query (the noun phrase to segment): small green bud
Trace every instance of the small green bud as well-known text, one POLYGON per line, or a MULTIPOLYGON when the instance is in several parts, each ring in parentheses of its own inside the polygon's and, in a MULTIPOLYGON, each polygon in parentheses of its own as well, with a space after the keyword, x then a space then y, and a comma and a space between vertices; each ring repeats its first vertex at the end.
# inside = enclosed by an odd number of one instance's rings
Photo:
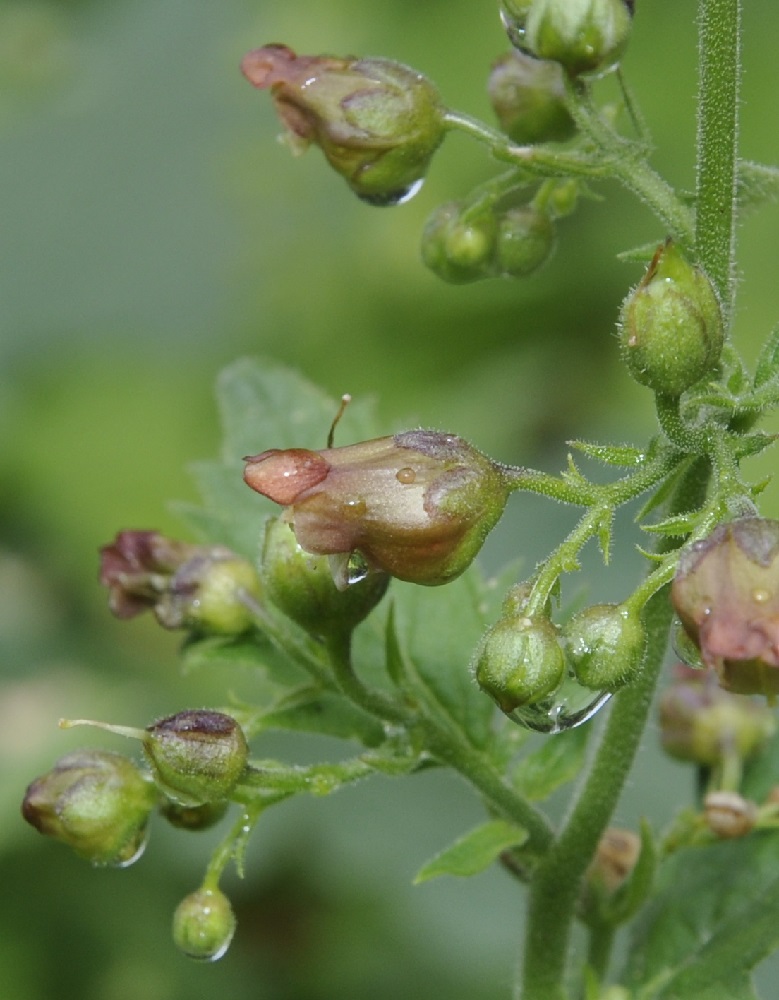
POLYGON ((336 584, 342 590, 371 571, 379 571, 409 582, 433 586, 446 583, 461 574, 470 564, 501 515, 511 489, 511 471, 492 461, 456 435, 420 429, 352 445, 315 452, 304 449, 270 450, 246 459, 245 482, 253 489, 288 508, 285 514, 302 549, 312 554, 338 556, 342 561, 333 573, 336 584), (362 574, 350 575, 350 561, 358 555, 363 563, 362 574))
POLYGON ((599 604, 587 608, 573 616, 561 629, 566 656, 579 683, 595 691, 616 691, 635 678, 642 666, 646 645, 646 635, 640 616, 622 605, 612 604, 599 604))
POLYGON ((242 730, 234 718, 223 713, 203 710, 187 710, 161 720, 148 727, 143 740, 143 748, 158 787, 174 801, 186 806, 195 806, 207 803, 219 803, 228 798, 244 771, 248 760, 248 747, 242 730))
POLYGON ((148 817, 157 800, 157 791, 132 761, 117 753, 95 750, 79 750, 62 757, 51 771, 34 781, 27 789, 22 808, 23 818, 43 834, 64 842, 80 856, 99 866, 125 867, 139 858, 145 846, 148 817))
POLYGON ((328 556, 317 556, 305 551, 298 542, 289 522, 282 517, 266 521, 264 546, 261 567, 261 577, 268 599, 289 617, 314 636, 321 637, 350 631, 370 613, 386 592, 390 577, 382 572, 370 572, 345 590, 339 590, 335 584, 331 565, 328 556))
POLYGON ((720 688, 711 671, 677 668, 676 680, 663 694, 659 703, 659 722, 663 749, 673 758, 715 768, 733 756, 743 761, 759 753, 777 729, 773 713, 766 705, 741 695, 734 695, 720 688))
POLYGON ((504 713, 511 714, 515 709, 538 702, 558 688, 564 678, 565 662, 554 625, 545 617, 514 614, 501 617, 485 634, 474 656, 474 672, 478 684, 497 704, 504 713))
POLYGON ((507 277, 523 277, 538 269, 550 256, 555 246, 555 230, 550 216, 531 205, 525 205, 507 210, 500 218, 496 255, 497 268, 500 274, 507 277))
POLYGON ((536 57, 561 63, 570 76, 606 72, 617 64, 627 44, 631 28, 633 3, 622 0, 533 0, 528 9, 520 44, 521 48, 536 57))
POLYGON ((565 106, 565 88, 562 68, 559 63, 536 59, 517 50, 502 56, 494 63, 488 81, 488 94, 501 128, 514 143, 529 144, 570 139, 577 127, 565 106))
POLYGON ((460 202, 449 202, 436 209, 427 222, 423 233, 421 247, 423 263, 440 278, 452 284, 461 284, 484 279, 495 275, 494 257, 497 234, 497 222, 492 212, 485 212, 476 217, 469 212, 466 220, 463 216, 464 208, 460 202))
POLYGON ((268 45, 249 53, 242 61, 242 72, 254 87, 270 90, 273 102, 295 148, 304 149, 310 142, 319 145, 328 161, 360 198, 374 205, 393 205, 407 200, 419 189, 431 159, 444 137, 444 109, 437 90, 429 80, 411 68, 387 59, 344 59, 322 56, 298 56, 285 45, 268 45))
POLYGON ((631 375, 640 383, 663 395, 678 396, 718 365, 724 339, 724 330, 720 306, 713 288, 703 271, 689 263, 671 241, 659 247, 644 277, 623 303, 620 318, 622 353, 631 375))
POLYGON ((692 641, 700 650, 703 664, 717 672, 722 686, 737 694, 765 694, 771 697, 779 692, 779 537, 779 521, 753 517, 748 517, 721 524, 705 539, 695 542, 683 550, 672 586, 671 597, 685 630, 692 641))
POLYGON ((216 961, 222 957, 228 949, 236 928, 236 920, 230 903, 226 896, 218 889, 200 889, 184 898, 175 911, 173 921, 173 938, 176 945, 184 954, 193 959, 205 961, 216 961))
POLYGON ((184 806, 165 797, 159 805, 159 810, 162 816, 174 827, 190 831, 199 831, 208 829, 217 824, 226 814, 229 804, 227 800, 209 802, 194 806, 184 806))
POLYGON ((168 539, 154 531, 124 531, 118 533, 113 543, 101 548, 100 581, 109 589, 109 607, 118 618, 130 618, 149 608, 163 627, 171 629, 183 628, 226 635, 238 634, 253 626, 253 617, 249 606, 260 598, 260 586, 257 572, 249 562, 223 546, 199 546, 168 539))

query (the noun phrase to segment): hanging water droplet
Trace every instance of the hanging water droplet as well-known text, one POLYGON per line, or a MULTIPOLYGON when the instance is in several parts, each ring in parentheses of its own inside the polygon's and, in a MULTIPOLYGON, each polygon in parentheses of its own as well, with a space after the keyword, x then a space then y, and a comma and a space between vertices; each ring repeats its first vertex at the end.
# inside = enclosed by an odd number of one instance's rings
POLYGON ((423 185, 424 178, 420 178, 403 188, 391 192, 371 194, 357 191, 355 192, 360 199, 366 203, 375 207, 391 207, 403 204, 407 202, 417 194, 423 185))
POLYGON ((522 49, 525 36, 525 29, 524 24, 520 25, 512 15, 503 7, 500 8, 500 20, 505 30, 512 45, 518 48, 522 49))
POLYGON ((133 864, 140 859, 146 848, 149 838, 149 825, 140 830, 136 835, 125 847, 120 854, 113 860, 104 865, 96 862, 95 867, 108 867, 120 869, 126 868, 133 864))
POLYGON ((568 679, 552 696, 537 704, 519 708, 510 713, 508 717, 519 724, 534 731, 549 734, 556 734, 578 727, 591 719, 611 698, 612 692, 607 691, 595 692, 580 685, 574 680, 568 679))
POLYGON ((362 553, 355 551, 349 555, 346 566, 346 579, 347 587, 358 583, 365 579, 368 575, 370 568, 362 553))

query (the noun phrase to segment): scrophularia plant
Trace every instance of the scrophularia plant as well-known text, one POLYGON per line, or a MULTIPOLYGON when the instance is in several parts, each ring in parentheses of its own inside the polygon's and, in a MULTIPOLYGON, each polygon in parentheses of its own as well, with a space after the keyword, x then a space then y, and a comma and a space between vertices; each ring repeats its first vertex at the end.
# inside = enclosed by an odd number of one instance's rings
POLYGON ((227 422, 226 458, 201 470, 207 506, 193 519, 201 544, 173 541, 151 531, 124 531, 102 550, 101 576, 113 612, 124 619, 149 609, 163 626, 185 631, 184 658, 241 659, 262 668, 269 642, 291 669, 276 668, 264 704, 185 710, 143 728, 90 723, 142 742, 142 766, 112 750, 71 752, 30 785, 23 806, 25 820, 97 865, 127 865, 141 856, 153 811, 182 831, 205 829, 236 813, 198 884, 175 911, 172 938, 192 958, 212 960, 225 954, 237 925, 220 880, 266 809, 302 792, 323 794, 376 773, 406 775, 431 765, 452 768, 469 781, 485 805, 486 819, 423 867, 416 879, 476 873, 498 861, 529 893, 526 938, 515 995, 526 1000, 751 997, 750 970, 779 944, 779 782, 771 767, 779 673, 779 522, 762 517, 756 503, 763 485, 745 479, 739 464, 773 443, 756 421, 779 402, 779 331, 769 336, 751 375, 738 354, 734 325, 735 230, 742 207, 779 193, 779 169, 743 161, 738 152, 740 9, 738 0, 700 0, 696 192, 680 194, 649 165, 649 138, 619 65, 642 13, 629 0, 504 0, 496 5, 510 44, 487 75, 496 126, 449 109, 437 87, 420 72, 388 59, 298 55, 284 44, 263 45, 242 60, 246 80, 271 96, 292 152, 318 145, 330 167, 369 205, 397 205, 417 192, 438 149, 452 130, 471 136, 503 171, 434 210, 422 234, 422 262, 447 283, 527 276, 546 263, 558 237, 558 221, 576 211, 579 195, 602 180, 615 180, 641 199, 657 218, 657 240, 624 255, 646 267, 615 318, 621 355, 631 376, 654 396, 658 429, 644 447, 572 442, 584 458, 624 470, 609 482, 592 481, 573 463, 559 476, 493 461, 456 434, 421 429, 335 446, 317 447, 332 414, 307 382, 282 369, 242 361, 222 375, 219 392, 227 422), (683 659, 659 705, 662 748, 696 770, 698 795, 667 831, 618 829, 609 825, 644 731, 671 631, 683 659), (578 524, 529 575, 502 594, 485 586, 473 561, 515 491, 533 492, 583 509, 578 524), (594 540, 608 563, 615 511, 640 497, 648 572, 621 600, 563 612, 561 596, 583 548, 594 540), (303 767, 253 758, 249 741, 277 727, 327 732, 358 744, 353 756, 303 767), (310 403, 308 424, 274 415, 275 438, 247 418, 245 402, 279 398, 279 388, 310 403), (375 626, 360 639, 385 669, 368 684, 351 638, 369 615, 375 626), (541 805, 552 791, 576 781, 569 808, 555 825, 541 805), (434 644, 420 642, 414 623, 432 607, 445 609, 434 644), (600 80, 617 73, 621 107, 601 103, 600 80), (572 929, 579 920, 590 945, 585 959, 571 959, 572 929), (629 939, 612 962, 616 932, 630 926, 629 939), (242 474, 248 491, 238 503, 235 488, 242 474))

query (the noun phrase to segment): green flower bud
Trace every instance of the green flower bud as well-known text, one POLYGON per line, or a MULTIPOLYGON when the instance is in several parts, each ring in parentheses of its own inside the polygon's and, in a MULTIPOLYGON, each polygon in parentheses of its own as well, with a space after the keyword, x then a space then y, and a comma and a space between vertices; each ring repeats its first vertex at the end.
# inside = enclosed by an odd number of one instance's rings
POLYGON ((295 147, 301 149, 312 143, 319 145, 331 166, 340 174, 359 197, 373 205, 392 205, 405 201, 419 189, 430 162, 444 135, 444 108, 433 84, 413 69, 387 59, 343 59, 321 56, 298 56, 284 45, 268 45, 249 53, 242 62, 242 71, 251 84, 260 89, 269 89, 277 111, 295 147))
POLYGON ((333 575, 337 586, 344 589, 367 571, 380 571, 405 581, 434 586, 451 581, 468 567, 502 513, 511 488, 512 470, 493 462, 456 435, 418 430, 343 447, 314 452, 304 449, 270 450, 248 458, 244 478, 251 488, 288 508, 285 515, 292 526, 299 545, 308 553, 341 557, 333 575), (356 576, 350 575, 350 562, 357 554, 364 566, 356 576))
POLYGON ((493 65, 488 81, 488 94, 501 128, 515 143, 526 144, 567 140, 576 132, 576 126, 564 104, 565 90, 563 71, 559 63, 536 59, 521 52, 515 51, 501 56, 493 65))
POLYGON ((727 759, 735 757, 742 761, 758 754, 775 731, 776 725, 773 713, 766 705, 740 695, 731 694, 719 687, 709 671, 678 668, 676 682, 663 693, 659 703, 659 722, 663 749, 672 757, 710 767, 720 766, 727 759))
POLYGON ((311 634, 318 637, 350 631, 369 614, 382 598, 387 589, 389 578, 384 572, 366 572, 363 578, 344 590, 339 590, 335 584, 331 565, 328 556, 316 556, 305 551, 298 542, 290 524, 283 517, 269 519, 266 523, 264 545, 261 568, 261 577, 268 599, 289 617, 311 634))
POLYGON ((242 730, 234 718, 223 713, 203 710, 187 710, 161 720, 148 727, 143 740, 143 748, 158 787, 172 800, 186 806, 195 806, 207 803, 220 803, 228 797, 244 772, 248 758, 248 747, 242 730))
POLYGON ((779 534, 779 521, 750 517, 719 525, 706 539, 694 543, 682 552, 671 592, 672 600, 685 630, 692 641, 700 650, 703 664, 716 671, 723 687, 737 694, 761 693, 771 696, 779 693, 779 534))
POLYGON ((522 48, 528 11, 532 4, 533 0, 501 0, 500 9, 500 17, 512 45, 522 48))
POLYGON ((602 604, 592 606, 574 615, 561 629, 567 659, 579 683, 594 690, 616 691, 635 678, 642 666, 646 644, 646 635, 640 616, 622 605, 612 604, 602 604))
POLYGON ((524 706, 536 704, 559 687, 564 677, 565 662, 554 625, 549 619, 540 616, 530 617, 518 614, 501 617, 486 633, 474 656, 474 673, 479 685, 507 715, 524 706))
POLYGON ((125 531, 119 533, 112 544, 102 547, 100 581, 109 589, 109 607, 118 618, 130 618, 149 608, 163 627, 171 629, 184 628, 213 633, 233 635, 247 630, 254 623, 250 605, 260 597, 259 577, 251 564, 223 546, 198 546, 171 540, 155 532, 143 531, 125 531))
POLYGON ((622 0, 533 0, 528 9, 520 44, 522 49, 539 58, 560 62, 571 77, 589 73, 601 73, 615 67, 627 44, 631 28, 633 3, 622 0))
POLYGON ((659 247, 646 273, 637 287, 623 302, 620 318, 621 342, 623 357, 632 376, 640 383, 663 395, 678 396, 713 369, 719 361, 724 339, 723 321, 717 296, 706 275, 687 261, 670 240, 659 247))
POLYGON ((184 898, 175 911, 173 921, 173 938, 176 945, 184 954, 193 959, 205 961, 216 961, 222 957, 228 949, 236 928, 236 920, 230 903, 226 896, 218 889, 200 889, 184 898))
POLYGON ((555 246, 555 230, 550 216, 531 205, 525 205, 507 210, 500 218, 496 254, 497 269, 501 275, 508 277, 524 277, 539 268, 550 256, 555 246))
POLYGON ((452 284, 462 284, 494 276, 495 272, 493 261, 497 236, 497 221, 491 211, 480 213, 477 218, 470 212, 464 218, 464 206, 458 202, 450 202, 438 207, 428 220, 423 233, 421 246, 423 263, 440 278, 452 284))
POLYGON ((148 817, 157 800, 157 791, 132 761, 119 754, 96 750, 79 750, 62 757, 52 770, 29 785, 22 806, 23 818, 43 834, 64 842, 80 856, 99 866, 125 867, 139 858, 145 846, 148 817))
POLYGON ((206 830, 217 824, 226 814, 229 804, 227 800, 209 802, 194 806, 184 806, 165 797, 159 805, 159 810, 162 816, 174 827, 190 831, 206 830))

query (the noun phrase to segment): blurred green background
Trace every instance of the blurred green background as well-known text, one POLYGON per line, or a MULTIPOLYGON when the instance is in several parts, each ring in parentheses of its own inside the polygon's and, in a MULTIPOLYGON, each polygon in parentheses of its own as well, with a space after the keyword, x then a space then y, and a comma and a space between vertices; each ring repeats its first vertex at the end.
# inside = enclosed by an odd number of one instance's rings
MULTIPOLYGON (((210 388, 221 365, 244 353, 290 361, 334 394, 374 395, 387 432, 415 423, 454 430, 500 459, 557 469, 570 436, 642 443, 652 430, 650 399, 620 368, 613 332, 618 304, 640 269, 616 262, 615 252, 665 235, 642 206, 609 184, 560 226, 558 254, 540 274, 522 283, 494 281, 459 288, 441 284, 419 263, 418 234, 435 205, 464 193, 494 170, 480 149, 457 135, 446 141, 419 196, 396 210, 372 209, 357 201, 315 150, 297 161, 274 138, 280 129, 267 99, 246 85, 236 68, 245 50, 279 40, 300 51, 384 55, 411 64, 436 81, 450 106, 490 119, 483 83, 491 61, 507 48, 494 0, 376 0, 368 5, 352 0, 64 0, 48 3, 2 0, 0 8, 0 810, 0 981, 8 999, 179 1000, 217 995, 302 1000, 354 997, 507 997, 520 931, 521 899, 503 874, 410 887, 418 865, 482 816, 477 801, 453 777, 428 773, 400 783, 381 778, 330 799, 287 803, 263 820, 249 851, 246 880, 225 885, 239 912, 239 932, 227 959, 210 968, 191 964, 172 949, 168 923, 179 898, 196 886, 215 833, 187 836, 156 826, 144 861, 126 872, 94 871, 23 824, 17 811, 26 783, 70 748, 104 739, 57 731, 60 715, 84 715, 139 725, 180 708, 221 702, 230 687, 251 695, 251 677, 179 675, 175 639, 144 620, 122 625, 109 616, 96 581, 96 549, 124 527, 181 532, 168 501, 194 499, 187 463, 215 454, 220 437, 210 388)), ((656 0, 638 5, 634 37, 624 65, 657 141, 656 165, 677 186, 693 186, 695 0, 656 0)), ((747 4, 742 149, 750 159, 778 162, 776 44, 779 8, 747 4)), ((750 361, 777 316, 775 267, 778 209, 769 205, 742 224, 737 335, 750 361)), ((532 499, 516 498, 483 556, 492 569, 511 552, 531 568, 573 520, 570 511, 532 499)), ((651 731, 620 819, 632 823, 643 810, 665 820, 689 786, 685 770, 659 759, 651 731)), ((625 594, 641 563, 625 544, 612 570, 593 585, 611 598, 625 594)), ((277 739, 260 752, 295 759, 333 752, 322 741, 277 739)), ((766 493, 765 513, 779 514, 779 482, 766 493)), ((755 476, 773 471, 771 455, 752 464, 755 476)))

